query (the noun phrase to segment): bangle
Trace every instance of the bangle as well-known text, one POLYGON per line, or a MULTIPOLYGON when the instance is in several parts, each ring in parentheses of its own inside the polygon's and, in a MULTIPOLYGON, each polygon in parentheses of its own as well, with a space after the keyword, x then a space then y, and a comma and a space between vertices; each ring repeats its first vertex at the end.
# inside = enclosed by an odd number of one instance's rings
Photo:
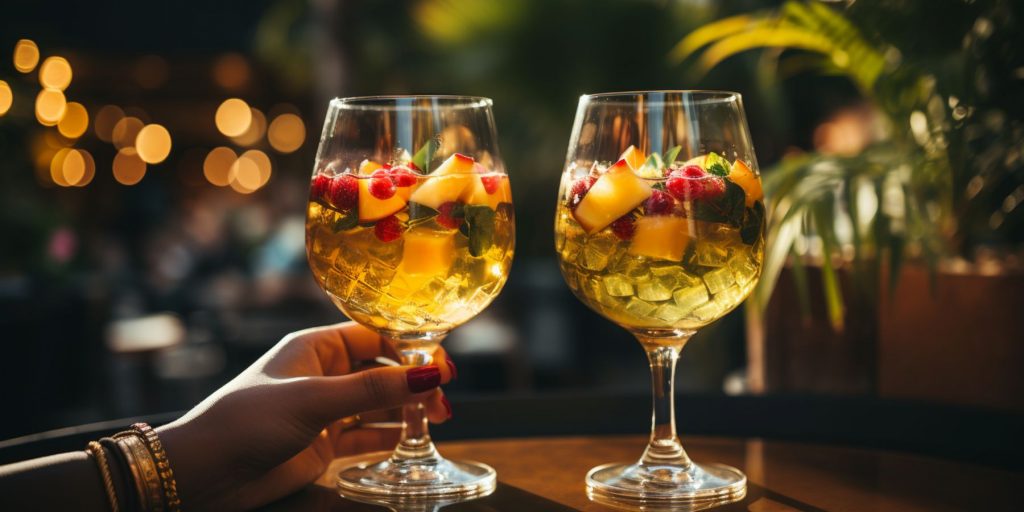
POLYGON ((112 512, 119 512, 118 499, 114 488, 113 481, 105 453, 103 447, 95 441, 90 441, 87 446, 87 451, 96 459, 104 486, 105 490, 112 512))
POLYGON ((143 437, 148 448, 156 464, 163 491, 163 496, 169 512, 180 512, 181 502, 178 494, 176 481, 164 448, 157 434, 148 424, 139 422, 132 425, 133 430, 143 437))
POLYGON ((164 511, 160 478, 154 461, 144 441, 132 430, 115 434, 114 439, 127 460, 135 482, 136 489, 140 502, 141 510, 160 512, 164 511))
POLYGON ((98 442, 103 447, 107 456, 112 475, 114 479, 114 486, 118 499, 118 505, 121 512, 140 512, 137 496, 131 492, 135 485, 134 479, 129 467, 129 463, 124 454, 117 445, 115 440, 109 437, 103 437, 98 442))

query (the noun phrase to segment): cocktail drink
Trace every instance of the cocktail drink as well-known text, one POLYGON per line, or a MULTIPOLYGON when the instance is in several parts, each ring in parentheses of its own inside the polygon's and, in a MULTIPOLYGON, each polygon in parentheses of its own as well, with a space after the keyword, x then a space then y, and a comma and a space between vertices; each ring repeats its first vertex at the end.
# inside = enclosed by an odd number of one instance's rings
MULTIPOLYGON (((338 99, 331 102, 311 183, 306 223, 306 241, 309 264, 318 283, 349 318, 381 334, 392 343, 405 365, 426 365, 442 339, 453 329, 474 317, 498 295, 506 280, 514 250, 514 219, 509 181, 498 153, 489 98, 413 96, 338 99)), ((488 493, 495 487, 495 470, 481 463, 448 461, 438 454, 428 435, 422 405, 405 406, 402 439, 391 457, 370 456, 340 471, 337 482, 343 493, 368 496, 471 497, 488 493)))
POLYGON ((760 180, 739 95, 733 93, 666 91, 592 95, 581 98, 559 195, 555 223, 555 244, 564 278, 576 296, 596 312, 634 333, 647 353, 653 373, 654 405, 652 436, 648 447, 639 462, 610 464, 593 469, 587 476, 588 493, 595 499, 640 506, 663 504, 700 507, 735 500, 745 495, 746 479, 738 470, 717 464, 699 465, 689 460, 675 432, 672 395, 675 363, 684 344, 700 328, 722 317, 744 301, 758 281, 763 261, 765 212, 760 180))

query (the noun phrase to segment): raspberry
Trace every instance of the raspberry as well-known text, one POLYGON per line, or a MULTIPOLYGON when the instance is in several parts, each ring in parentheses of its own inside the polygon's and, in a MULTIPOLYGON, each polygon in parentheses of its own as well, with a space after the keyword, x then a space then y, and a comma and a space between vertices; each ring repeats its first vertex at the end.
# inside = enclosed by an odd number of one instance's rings
POLYGON ((395 184, 388 176, 388 172, 380 169, 371 174, 369 189, 370 194, 376 198, 381 200, 385 200, 391 198, 395 194, 396 190, 395 184))
POLYGON ((374 233, 377 238, 384 242, 390 242, 398 239, 401 237, 403 230, 402 224, 394 214, 378 221, 374 227, 374 233))
POLYGON ((327 175, 318 173, 312 180, 310 194, 311 199, 316 200, 326 197, 329 191, 331 183, 331 178, 327 175))
POLYGON ((611 225, 614 234, 621 240, 629 240, 633 237, 635 230, 635 221, 632 216, 627 214, 614 221, 611 225))
POLYGON ((328 192, 328 201, 337 208, 344 210, 350 209, 355 206, 358 199, 358 179, 350 174, 340 174, 331 179, 328 192))
POLYGON ((497 190, 500 184, 501 176, 482 176, 480 179, 487 194, 494 194, 497 190))
POLYGON ((648 215, 664 215, 671 214, 674 208, 675 202, 671 195, 668 194, 659 190, 653 190, 651 195, 646 202, 645 208, 648 215))
POLYGON ((462 218, 453 216, 451 211, 459 204, 456 202, 447 202, 440 205, 438 208, 439 213, 435 219, 437 223, 448 229, 457 229, 462 222, 462 218))
POLYGON ((710 176, 704 180, 704 187, 700 199, 713 200, 722 196, 725 192, 725 183, 722 178, 710 176))
POLYGON ((570 209, 574 209, 579 203, 597 180, 597 177, 593 176, 586 176, 575 181, 572 185, 569 198, 569 205, 570 209))
POLYGON ((388 176, 395 186, 400 187, 409 187, 415 184, 417 180, 416 175, 408 169, 404 167, 397 167, 393 168, 389 168, 387 171, 388 176))
POLYGON ((673 174, 677 173, 681 173, 683 176, 693 178, 700 178, 705 176, 707 174, 705 172, 700 166, 691 164, 684 167, 678 171, 673 171, 673 174))
POLYGON ((666 183, 666 191, 680 201, 694 200, 699 199, 703 192, 703 184, 701 179, 690 178, 682 176, 677 171, 672 173, 666 183))

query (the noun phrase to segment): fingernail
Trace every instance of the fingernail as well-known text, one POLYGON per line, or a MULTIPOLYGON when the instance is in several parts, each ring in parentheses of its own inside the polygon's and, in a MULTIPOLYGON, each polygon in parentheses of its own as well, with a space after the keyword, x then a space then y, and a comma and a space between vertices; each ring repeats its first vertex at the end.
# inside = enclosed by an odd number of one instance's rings
POLYGON ((441 400, 446 410, 447 418, 450 419, 452 418, 453 414, 451 405, 449 401, 443 394, 441 400))
POLYGON ((411 392, 416 393, 423 392, 440 386, 441 376, 438 366, 431 365, 417 367, 407 370, 407 384, 411 392))
POLYGON ((458 371, 456 366, 450 356, 446 352, 446 362, 449 368, 452 375, 452 381, 458 377, 458 371))

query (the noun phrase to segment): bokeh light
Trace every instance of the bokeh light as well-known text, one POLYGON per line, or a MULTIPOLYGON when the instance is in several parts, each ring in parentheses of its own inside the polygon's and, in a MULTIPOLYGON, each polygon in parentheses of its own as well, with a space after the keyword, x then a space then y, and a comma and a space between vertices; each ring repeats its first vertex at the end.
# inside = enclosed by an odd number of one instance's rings
POLYGON ((70 64, 64 57, 54 56, 44 60, 39 70, 39 81, 43 87, 57 89, 62 91, 70 85, 72 78, 72 70, 70 64))
POLYGON ((236 137, 245 133, 252 121, 252 114, 251 109, 245 101, 237 98, 231 98, 223 102, 218 108, 215 115, 215 122, 218 129, 222 134, 231 137, 236 137))
POLYGON ((134 147, 138 134, 145 125, 138 117, 126 117, 118 121, 112 132, 112 141, 115 147, 119 149, 130 148, 134 147))
POLYGON ((232 91, 238 90, 244 88, 250 80, 251 71, 248 62, 240 54, 230 53, 222 56, 214 63, 213 70, 213 78, 216 83, 223 88, 232 91))
POLYGON ((9 110, 13 102, 13 94, 9 85, 6 81, 0 80, 0 116, 6 114, 9 110))
POLYGON ((67 157, 72 150, 69 148, 61 148, 54 153, 49 163, 50 178, 52 182, 62 187, 66 187, 70 186, 66 179, 64 177, 64 164, 67 157))
POLYGON ((67 105, 64 95, 60 90, 49 88, 44 88, 37 96, 35 106, 35 112, 37 120, 45 126, 53 126, 57 124, 64 115, 67 105))
POLYGON ((40 55, 37 45, 34 41, 26 39, 21 39, 16 43, 13 58, 15 68, 22 73, 29 73, 34 70, 38 63, 40 55))
POLYGON ((87 131, 89 118, 87 110, 82 104, 75 102, 67 102, 65 113, 58 123, 58 131, 65 137, 71 139, 76 139, 80 137, 87 131))
POLYGON ((272 165, 269 157, 262 151, 253 149, 245 152, 235 161, 229 174, 230 184, 234 190, 244 193, 250 193, 262 187, 268 182, 272 172, 272 165))
POLYGON ((204 160, 203 165, 203 173, 206 179, 212 184, 221 187, 227 186, 231 181, 231 173, 232 167, 237 159, 237 155, 232 149, 225 147, 217 147, 210 151, 204 160))
POLYGON ((133 148, 122 148, 114 158, 112 167, 115 180, 123 185, 134 185, 143 179, 146 171, 146 163, 141 159, 133 148))
POLYGON ((161 125, 157 124, 151 124, 145 126, 138 132, 135 143, 136 150, 140 159, 149 164, 157 164, 165 160, 171 151, 172 141, 169 133, 167 129, 161 125))
POLYGON ((305 139, 306 133, 303 121, 299 116, 289 113, 285 113, 276 117, 271 123, 268 129, 267 137, 272 147, 279 152, 284 153, 290 153, 295 151, 301 147, 305 139))
POLYGON ((105 142, 112 142, 114 129, 118 122, 125 117, 124 111, 119 107, 112 105, 104 105, 96 114, 94 122, 94 132, 99 139, 105 142))
POLYGON ((232 141, 241 146, 251 146, 257 143, 262 139, 266 132, 267 126, 266 116, 259 109, 253 108, 251 110, 252 118, 248 129, 242 134, 236 137, 232 137, 232 141))
POLYGON ((83 175, 77 183, 73 184, 78 187, 84 187, 90 183, 91 183, 95 175, 95 162, 91 154, 87 151, 83 149, 77 149, 78 154, 84 159, 85 169, 83 175))
POLYGON ((64 158, 61 168, 63 179, 68 186, 76 186, 84 178, 86 170, 86 165, 85 158, 79 150, 75 149, 71 149, 64 158))

